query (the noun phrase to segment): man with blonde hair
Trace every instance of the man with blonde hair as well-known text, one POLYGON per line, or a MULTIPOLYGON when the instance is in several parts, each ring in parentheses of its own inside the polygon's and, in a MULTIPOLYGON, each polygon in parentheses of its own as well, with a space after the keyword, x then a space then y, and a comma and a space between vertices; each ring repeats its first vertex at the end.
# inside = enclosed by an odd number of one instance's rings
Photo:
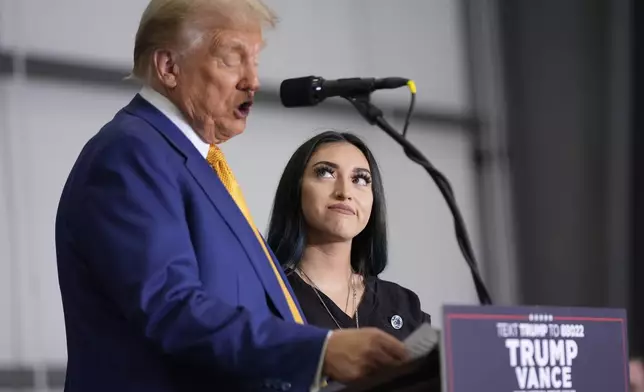
POLYGON ((407 359, 402 343, 383 332, 373 329, 328 331, 307 325, 282 271, 253 222, 240 189, 218 145, 243 132, 258 87, 257 60, 263 44, 262 27, 275 25, 275 15, 260 0, 152 0, 143 14, 135 41, 133 77, 143 81, 143 90, 86 144, 71 172, 62 194, 56 221, 56 241, 59 279, 65 314, 68 350, 68 366, 65 392, 139 392, 285 390, 305 391, 316 390, 325 376, 345 383, 385 366, 396 366, 407 359))

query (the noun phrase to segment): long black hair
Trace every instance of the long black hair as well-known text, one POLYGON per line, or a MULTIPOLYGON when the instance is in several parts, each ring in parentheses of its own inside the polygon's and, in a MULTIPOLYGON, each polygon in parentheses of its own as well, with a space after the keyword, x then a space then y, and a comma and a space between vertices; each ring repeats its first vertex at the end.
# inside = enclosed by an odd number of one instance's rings
POLYGON ((387 264, 387 240, 386 205, 381 175, 373 154, 360 138, 350 133, 343 133, 332 131, 326 131, 309 139, 297 149, 288 162, 281 177, 274 200, 269 226, 267 241, 282 265, 291 268, 296 268, 302 258, 306 242, 307 228, 302 209, 302 182, 306 167, 312 155, 324 144, 342 142, 350 143, 361 151, 367 159, 370 167, 372 183, 373 203, 370 218, 364 230, 357 235, 352 241, 351 260, 352 268, 366 277, 377 276, 384 270, 387 264))

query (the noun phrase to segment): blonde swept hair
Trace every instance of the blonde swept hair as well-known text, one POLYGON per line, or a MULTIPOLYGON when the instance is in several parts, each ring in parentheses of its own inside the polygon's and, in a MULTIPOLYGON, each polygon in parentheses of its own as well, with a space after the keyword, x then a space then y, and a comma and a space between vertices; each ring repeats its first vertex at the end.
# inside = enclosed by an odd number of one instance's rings
POLYGON ((168 49, 172 48, 180 53, 184 53, 200 43, 208 33, 214 30, 234 27, 238 24, 244 26, 274 27, 277 23, 278 19, 275 13, 260 0, 151 0, 142 15, 135 40, 133 69, 129 77, 147 81, 150 75, 153 53, 160 49, 168 49))

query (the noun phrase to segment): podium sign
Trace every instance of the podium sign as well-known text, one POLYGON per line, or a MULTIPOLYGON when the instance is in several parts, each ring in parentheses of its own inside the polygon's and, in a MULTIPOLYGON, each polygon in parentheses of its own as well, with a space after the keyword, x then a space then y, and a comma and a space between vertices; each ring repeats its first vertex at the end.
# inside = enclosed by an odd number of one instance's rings
POLYGON ((443 345, 443 368, 444 392, 517 392, 521 391, 542 392, 629 392, 626 311, 619 309, 570 308, 545 307, 446 306, 442 309, 444 314, 443 345))

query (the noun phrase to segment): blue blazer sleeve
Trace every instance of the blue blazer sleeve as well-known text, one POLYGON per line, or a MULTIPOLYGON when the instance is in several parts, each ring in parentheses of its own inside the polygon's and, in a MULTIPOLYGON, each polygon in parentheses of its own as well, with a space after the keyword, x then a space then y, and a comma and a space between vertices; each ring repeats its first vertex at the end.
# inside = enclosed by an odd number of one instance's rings
POLYGON ((254 379, 279 378, 308 389, 316 373, 327 331, 310 326, 300 325, 274 317, 256 316, 245 308, 231 306, 206 293, 200 283, 198 266, 192 245, 177 175, 182 166, 170 163, 168 158, 137 135, 122 135, 103 146, 90 161, 82 195, 77 200, 76 212, 68 227, 74 235, 76 245, 101 288, 129 320, 137 326, 143 335, 165 352, 222 373, 250 380, 254 379))

